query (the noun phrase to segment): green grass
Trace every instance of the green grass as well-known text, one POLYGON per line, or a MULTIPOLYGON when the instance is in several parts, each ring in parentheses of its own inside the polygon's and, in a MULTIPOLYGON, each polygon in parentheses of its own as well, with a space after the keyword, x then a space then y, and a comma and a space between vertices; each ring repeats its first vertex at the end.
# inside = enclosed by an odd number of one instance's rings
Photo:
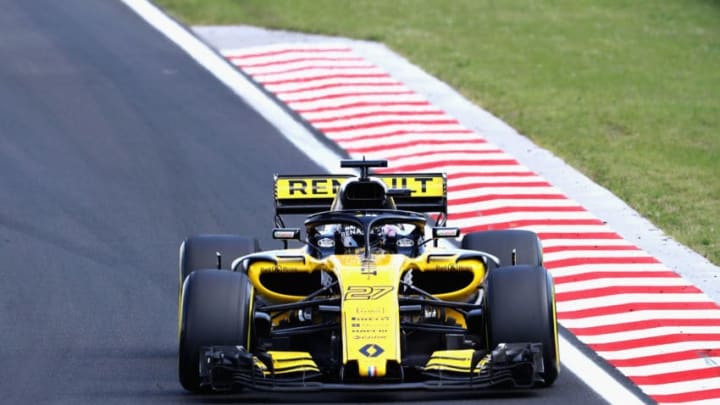
POLYGON ((159 4, 189 24, 244 24, 381 41, 493 113, 622 198, 668 234, 720 265, 720 1, 714 0, 452 0, 361 1, 357 0, 156 0, 159 4))

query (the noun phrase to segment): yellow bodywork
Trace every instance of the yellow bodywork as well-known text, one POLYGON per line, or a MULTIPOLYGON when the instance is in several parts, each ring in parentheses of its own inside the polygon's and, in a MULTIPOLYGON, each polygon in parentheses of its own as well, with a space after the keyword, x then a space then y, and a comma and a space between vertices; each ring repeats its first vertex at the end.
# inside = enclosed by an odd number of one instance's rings
POLYGON ((435 351, 426 364, 425 371, 446 371, 460 373, 469 373, 473 372, 477 374, 482 371, 491 358, 489 354, 479 361, 474 370, 472 368, 472 361, 475 350, 471 349, 463 349, 459 350, 449 350, 435 351))
MULTIPOLYGON (((400 315, 398 297, 401 280, 408 271, 419 272, 472 272, 471 281, 457 290, 435 294, 436 298, 447 301, 466 301, 476 293, 486 274, 485 265, 476 258, 462 258, 462 252, 455 253, 428 248, 425 253, 413 258, 398 254, 376 254, 367 258, 363 255, 333 255, 323 259, 318 259, 306 254, 303 249, 268 252, 248 266, 248 275, 255 288, 255 293, 272 303, 287 303, 301 301, 306 296, 290 295, 271 290, 261 282, 261 275, 267 272, 297 272, 310 274, 316 271, 323 271, 333 275, 338 282, 341 295, 341 325, 343 340, 343 364, 357 362, 359 375, 363 377, 381 377, 386 375, 389 361, 400 365, 402 356, 400 345, 400 315)), ((469 371, 469 363, 464 360, 467 355, 458 351, 446 351, 445 355, 439 356, 426 365, 429 369, 466 367, 469 371), (454 360, 449 363, 442 363, 441 358, 463 355, 463 360, 454 360)), ((316 368, 309 354, 283 354, 286 363, 309 371, 316 368)), ((446 316, 455 319, 457 325, 465 327, 465 318, 455 310, 447 309, 446 316)))
POLYGON ((329 261, 338 276, 342 293, 342 332, 344 339, 343 364, 353 361, 357 362, 359 375, 365 377, 381 377, 386 374, 387 364, 390 360, 400 365, 401 358, 399 313, 397 291, 400 279, 404 257, 400 255, 377 255, 366 261, 358 256, 341 256, 330 257, 329 261))
POLYGON ((256 366, 260 368, 264 375, 277 374, 275 375, 299 372, 319 372, 319 369, 309 353, 296 351, 268 351, 267 353, 272 360, 272 372, 268 367, 258 360, 255 361, 256 366))

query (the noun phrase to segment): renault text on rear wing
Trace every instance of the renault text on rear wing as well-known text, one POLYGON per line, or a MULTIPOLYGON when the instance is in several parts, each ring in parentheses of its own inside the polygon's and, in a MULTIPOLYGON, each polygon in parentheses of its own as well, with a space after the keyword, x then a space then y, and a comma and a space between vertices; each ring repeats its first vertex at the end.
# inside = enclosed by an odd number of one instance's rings
MULTIPOLYGON (((352 175, 276 175, 274 181, 276 214, 309 214, 330 209, 333 201, 340 187, 352 175)), ((411 174, 375 174, 371 176, 381 179, 386 185, 389 190, 399 189, 409 190, 409 194, 403 195, 392 195, 398 209, 421 212, 431 212, 446 213, 447 209, 446 190, 446 175, 441 173, 413 173, 411 174)))

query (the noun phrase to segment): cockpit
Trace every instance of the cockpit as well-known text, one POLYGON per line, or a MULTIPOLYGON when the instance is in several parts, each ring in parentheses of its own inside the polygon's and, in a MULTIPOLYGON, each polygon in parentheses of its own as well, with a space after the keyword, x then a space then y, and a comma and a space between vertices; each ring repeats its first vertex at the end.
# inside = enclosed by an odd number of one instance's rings
POLYGON ((425 220, 414 215, 410 217, 393 215, 386 216, 380 213, 362 213, 357 216, 332 214, 324 216, 321 221, 310 221, 306 222, 309 249, 319 258, 334 254, 364 254, 367 250, 371 254, 402 254, 412 257, 419 255, 422 250, 425 220))

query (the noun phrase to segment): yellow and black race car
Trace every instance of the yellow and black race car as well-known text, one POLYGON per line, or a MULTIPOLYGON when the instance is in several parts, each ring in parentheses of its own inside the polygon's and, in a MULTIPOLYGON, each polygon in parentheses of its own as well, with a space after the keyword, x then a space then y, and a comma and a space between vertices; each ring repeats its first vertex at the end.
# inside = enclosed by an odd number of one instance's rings
POLYGON ((372 175, 370 168, 387 166, 387 161, 345 160, 340 165, 359 169, 360 175, 275 176, 275 223, 272 237, 283 241, 284 250, 259 251, 256 239, 231 235, 199 235, 186 239, 180 247, 179 352, 179 380, 190 391, 246 388, 269 391, 400 389, 470 389, 490 387, 532 387, 552 385, 560 371, 553 281, 543 265, 540 242, 533 232, 518 230, 486 231, 465 235, 459 247, 438 247, 440 238, 459 238, 459 229, 445 226, 447 215, 446 177, 443 173, 372 175), (300 229, 286 228, 281 215, 308 214, 302 239, 300 229), (288 249, 288 241, 300 242, 302 246, 288 249), (427 225, 428 214, 434 218, 432 227, 427 225))

